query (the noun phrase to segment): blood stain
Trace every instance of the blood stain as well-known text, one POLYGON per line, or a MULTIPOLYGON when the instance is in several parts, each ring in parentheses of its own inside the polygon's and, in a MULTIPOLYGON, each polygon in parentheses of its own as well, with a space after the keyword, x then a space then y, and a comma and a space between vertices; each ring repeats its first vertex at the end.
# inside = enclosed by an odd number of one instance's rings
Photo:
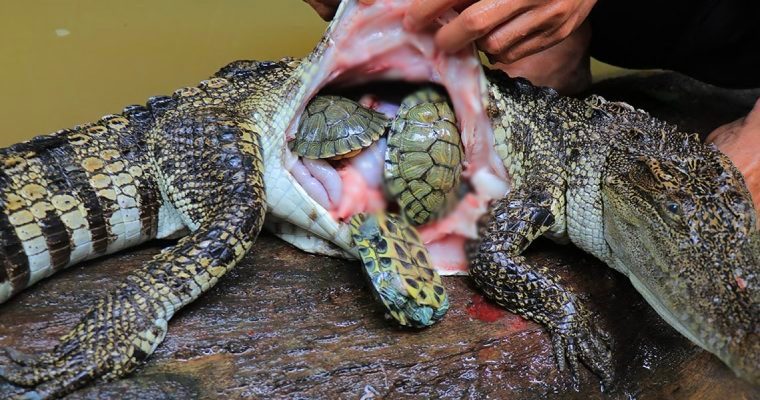
POLYGON ((471 303, 466 309, 469 315, 474 318, 486 322, 494 322, 506 315, 505 311, 496 305, 489 302, 480 294, 474 294, 471 299, 471 303))

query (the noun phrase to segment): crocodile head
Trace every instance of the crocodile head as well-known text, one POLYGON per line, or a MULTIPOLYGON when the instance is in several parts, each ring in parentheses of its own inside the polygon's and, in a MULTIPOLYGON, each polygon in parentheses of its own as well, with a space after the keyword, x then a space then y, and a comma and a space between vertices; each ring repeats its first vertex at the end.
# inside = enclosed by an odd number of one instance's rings
MULTIPOLYGON (((463 206, 457 207, 445 229, 420 229, 423 241, 434 244, 454 236, 462 248, 464 237, 476 237, 476 214, 486 212, 485 202, 492 197, 504 195, 507 189, 505 169, 494 150, 491 122, 485 111, 487 103, 487 81, 474 47, 455 54, 446 54, 436 48, 432 31, 413 33, 403 29, 402 22, 408 2, 404 0, 377 0, 372 2, 343 1, 323 38, 312 53, 298 63, 291 75, 291 83, 274 115, 260 115, 272 129, 262 138, 266 166, 282 165, 282 168, 265 168, 265 180, 270 219, 276 225, 286 222, 288 227, 276 232, 284 239, 308 251, 333 255, 354 253, 349 224, 351 213, 370 212, 358 198, 368 193, 342 167, 347 163, 318 160, 318 164, 294 156, 285 143, 294 136, 301 115, 308 102, 322 90, 342 90, 373 82, 402 81, 408 84, 434 83, 442 86, 447 90, 456 114, 465 154, 463 177, 473 189, 463 206), (353 204, 344 205, 334 199, 339 197, 343 200, 349 199, 353 204), (339 196, 348 190, 356 190, 351 196, 339 196), (455 216, 460 208, 464 217, 455 216)), ((435 251, 428 245, 435 266, 441 269, 443 263, 453 258, 435 251)), ((463 249, 459 254, 460 263, 444 273, 464 272, 466 261, 463 249)), ((382 157, 378 164, 382 169, 382 157)), ((451 248, 442 244, 439 248, 451 248)))
POLYGON ((760 235, 756 229, 756 213, 740 172, 715 147, 701 145, 696 135, 687 136, 671 131, 658 132, 651 137, 635 128, 620 135, 621 143, 613 148, 606 162, 602 184, 605 238, 612 251, 610 264, 628 275, 636 288, 666 321, 695 343, 718 356, 740 376, 755 383, 760 381, 760 251, 760 235))

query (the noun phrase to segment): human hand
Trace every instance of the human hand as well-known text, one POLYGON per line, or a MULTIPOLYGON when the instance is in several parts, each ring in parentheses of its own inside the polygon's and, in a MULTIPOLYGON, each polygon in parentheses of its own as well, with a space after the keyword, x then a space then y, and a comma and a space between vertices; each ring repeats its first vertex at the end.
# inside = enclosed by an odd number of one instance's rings
POLYGON ((744 177, 745 183, 751 194, 758 216, 756 229, 760 230, 760 98, 755 101, 754 107, 748 115, 737 120, 717 128, 706 138, 706 142, 715 144, 721 152, 728 156, 744 177))
MULTIPOLYGON (((314 8, 317 13, 326 21, 331 20, 334 16, 337 9, 341 1, 342 0, 302 0, 314 8)), ((371 4, 376 0, 359 0, 359 3, 367 4, 367 5, 371 4)))
POLYGON ((421 30, 431 25, 437 18, 450 9, 460 11, 459 15, 439 29, 436 34, 436 42, 444 51, 455 52, 474 42, 483 51, 491 56, 492 61, 511 63, 550 47, 566 38, 582 24, 597 0, 414 0, 408 10, 404 20, 405 27, 410 30, 421 30))
POLYGON ((340 3, 340 0, 303 0, 308 4, 318 13, 320 17, 326 21, 331 20, 335 13, 337 8, 340 3))

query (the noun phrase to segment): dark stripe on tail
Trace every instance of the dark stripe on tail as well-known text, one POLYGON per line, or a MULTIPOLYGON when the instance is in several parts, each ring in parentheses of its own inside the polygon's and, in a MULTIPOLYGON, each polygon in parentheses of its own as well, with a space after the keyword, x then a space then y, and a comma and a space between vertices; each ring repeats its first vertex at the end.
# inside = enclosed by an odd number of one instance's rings
POLYGON ((8 204, 6 194, 10 187, 10 180, 4 170, 0 169, 0 206, 2 206, 0 213, 0 261, 3 265, 0 269, 0 283, 10 279, 12 290, 12 295, 18 293, 29 285, 30 271, 27 257, 23 248, 22 244, 9 220, 8 214, 5 212, 8 208, 8 204))
POLYGON ((71 191, 78 194, 86 209, 86 218, 88 222, 92 240, 94 254, 104 254, 108 245, 108 233, 105 220, 100 202, 96 193, 90 184, 87 174, 82 168, 78 161, 78 157, 71 148, 71 144, 67 143, 61 145, 50 152, 54 160, 58 163, 71 187, 71 191))
POLYGON ((155 120, 151 109, 141 105, 133 105, 125 108, 123 114, 130 122, 133 131, 128 135, 120 135, 119 146, 123 149, 122 156, 132 166, 139 168, 141 172, 140 176, 129 171, 133 175, 139 199, 139 208, 142 234, 150 238, 156 238, 158 230, 158 214, 161 202, 159 189, 151 172, 147 169, 150 164, 146 158, 147 148, 144 138, 144 133, 148 131, 155 120))
POLYGON ((140 208, 139 206, 142 234, 152 238, 156 237, 158 233, 158 216, 161 200, 158 187, 153 179, 147 179, 144 177, 139 180, 138 193, 140 200, 140 208))
MULTIPOLYGON (((72 248, 71 238, 69 230, 62 221, 60 211, 54 210, 49 210, 40 222, 40 228, 46 240, 51 260, 51 266, 53 271, 57 271, 67 266, 70 260, 72 248)), ((64 174, 62 166, 51 154, 53 150, 43 150, 36 155, 43 168, 44 178, 47 182, 48 196, 47 202, 51 200, 53 196, 60 194, 72 194, 72 190, 64 174)))

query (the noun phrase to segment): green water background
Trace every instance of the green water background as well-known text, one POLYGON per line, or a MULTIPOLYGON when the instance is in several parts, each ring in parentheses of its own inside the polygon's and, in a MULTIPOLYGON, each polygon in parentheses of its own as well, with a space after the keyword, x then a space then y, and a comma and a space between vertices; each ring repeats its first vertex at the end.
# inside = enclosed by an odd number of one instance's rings
MULTIPOLYGON (((302 56, 310 50, 322 34, 325 24, 305 3, 295 0, 201 0, 113 1, 91 0, 36 0, 27 2, 5 1, 0 12, 0 56, 0 146, 4 146, 41 134, 95 120, 106 114, 119 112, 127 104, 142 104, 152 95, 169 94, 179 87, 194 85, 230 61, 238 59, 274 59, 286 56, 302 56)), ((614 74, 619 70, 594 62, 593 71, 596 77, 614 74)))

